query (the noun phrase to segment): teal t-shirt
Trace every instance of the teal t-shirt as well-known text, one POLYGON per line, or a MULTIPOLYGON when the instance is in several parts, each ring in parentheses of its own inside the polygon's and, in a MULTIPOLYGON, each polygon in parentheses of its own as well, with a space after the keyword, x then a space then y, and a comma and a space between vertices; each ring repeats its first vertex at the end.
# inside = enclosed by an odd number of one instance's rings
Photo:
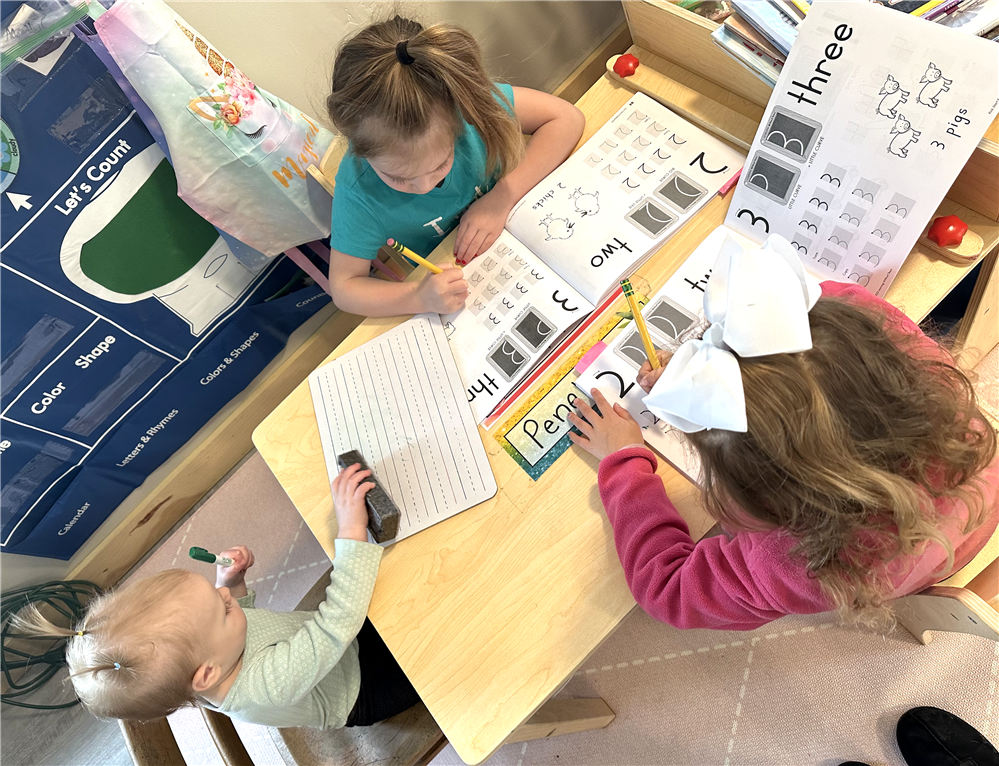
MULTIPOLYGON (((421 195, 396 191, 382 181, 367 162, 348 151, 341 162, 337 175, 332 210, 331 247, 343 253, 360 258, 373 259, 389 237, 398 240, 418 254, 428 256, 448 233, 457 226, 461 215, 474 200, 490 190, 497 179, 485 177, 486 151, 484 143, 477 130, 465 122, 465 132, 456 140, 453 166, 441 186, 421 195)), ((502 94, 513 104, 513 90, 511 85, 496 83, 502 94)))

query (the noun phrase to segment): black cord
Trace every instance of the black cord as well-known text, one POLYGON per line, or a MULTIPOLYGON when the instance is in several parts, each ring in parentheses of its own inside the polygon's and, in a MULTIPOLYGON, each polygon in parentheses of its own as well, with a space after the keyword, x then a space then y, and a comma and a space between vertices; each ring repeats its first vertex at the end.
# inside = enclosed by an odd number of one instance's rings
POLYGON ((79 703, 78 698, 60 705, 42 705, 25 702, 20 698, 30 694, 44 685, 66 665, 65 654, 67 638, 59 638, 24 636, 13 631, 9 617, 29 605, 46 605, 64 617, 70 627, 82 619, 89 601, 103 591, 97 584, 82 580, 69 581, 53 581, 0 594, 0 670, 8 688, 0 697, 2 703, 25 708, 44 710, 69 708, 79 703), (50 645, 36 654, 22 649, 26 641, 45 641, 50 645), (21 649, 14 648, 13 643, 17 643, 21 649))

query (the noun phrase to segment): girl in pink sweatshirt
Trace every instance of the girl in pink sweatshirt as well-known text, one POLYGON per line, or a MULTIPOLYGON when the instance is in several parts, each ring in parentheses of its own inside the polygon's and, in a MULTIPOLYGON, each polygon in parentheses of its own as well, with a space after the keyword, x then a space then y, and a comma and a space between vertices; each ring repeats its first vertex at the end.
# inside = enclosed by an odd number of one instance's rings
MULTIPOLYGON (((694 541, 656 474, 657 458, 644 445, 640 426, 619 404, 612 407, 596 388, 593 393, 599 413, 578 398, 572 440, 599 459, 599 488, 631 591, 646 613, 680 628, 753 629, 782 616, 838 609, 843 616, 881 624, 890 619, 889 600, 924 589, 969 562, 996 530, 997 520, 996 434, 978 407, 973 388, 952 358, 897 309, 855 285, 824 282, 801 318, 811 335, 810 348, 794 353, 739 354, 727 330, 726 341, 707 348, 710 329, 698 344, 702 359, 728 354, 737 360, 744 403, 733 424, 704 426, 701 411, 726 396, 699 370, 671 370, 684 348, 653 374, 647 363, 638 376, 654 412, 685 431, 701 459, 705 507, 729 534, 694 541), (659 411, 652 403, 663 384, 668 390, 658 397, 659 411), (681 401, 671 418, 669 400, 681 401)), ((726 322, 712 317, 706 296, 705 312, 719 327, 739 321, 730 303, 726 322)), ((766 295, 743 302, 757 310, 766 295)), ((733 272, 727 290, 746 278, 733 272)))

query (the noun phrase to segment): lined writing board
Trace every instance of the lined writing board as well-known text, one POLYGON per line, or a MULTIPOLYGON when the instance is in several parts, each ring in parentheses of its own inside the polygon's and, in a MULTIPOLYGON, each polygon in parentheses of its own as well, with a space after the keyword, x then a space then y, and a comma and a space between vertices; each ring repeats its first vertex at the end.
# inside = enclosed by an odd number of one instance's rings
POLYGON ((315 371, 309 380, 330 481, 338 474, 337 455, 352 449, 359 450, 401 513, 398 541, 492 497, 498 489, 439 316, 434 314, 417 316, 315 371))

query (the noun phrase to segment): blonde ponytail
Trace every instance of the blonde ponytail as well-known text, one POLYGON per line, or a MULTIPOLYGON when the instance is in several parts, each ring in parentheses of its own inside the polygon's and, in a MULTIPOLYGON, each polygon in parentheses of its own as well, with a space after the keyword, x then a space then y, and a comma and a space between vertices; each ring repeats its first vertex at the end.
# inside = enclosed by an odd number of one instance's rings
POLYGON ((513 107, 492 82, 484 70, 478 45, 468 32, 454 25, 438 24, 424 29, 419 23, 396 16, 388 21, 371 25, 343 43, 336 58, 327 108, 330 121, 350 142, 357 157, 375 157, 397 150, 427 133, 442 118, 450 128, 453 141, 460 136, 466 122, 477 130, 486 146, 486 170, 489 175, 507 173, 517 165, 524 149, 520 126, 512 112, 513 107))
POLYGON ((86 632, 81 628, 73 628, 56 625, 43 616, 35 604, 29 604, 19 613, 11 615, 9 624, 23 637, 34 638, 67 638, 83 636, 86 632))
POLYGON ((10 625, 26 638, 67 638, 66 658, 75 692, 87 710, 100 717, 145 720, 161 717, 195 701, 191 683, 197 666, 196 639, 189 621, 184 619, 184 600, 170 597, 183 592, 189 578, 198 576, 184 570, 175 569, 162 572, 100 596, 92 601, 82 621, 72 628, 53 624, 32 604, 10 618, 10 625))

